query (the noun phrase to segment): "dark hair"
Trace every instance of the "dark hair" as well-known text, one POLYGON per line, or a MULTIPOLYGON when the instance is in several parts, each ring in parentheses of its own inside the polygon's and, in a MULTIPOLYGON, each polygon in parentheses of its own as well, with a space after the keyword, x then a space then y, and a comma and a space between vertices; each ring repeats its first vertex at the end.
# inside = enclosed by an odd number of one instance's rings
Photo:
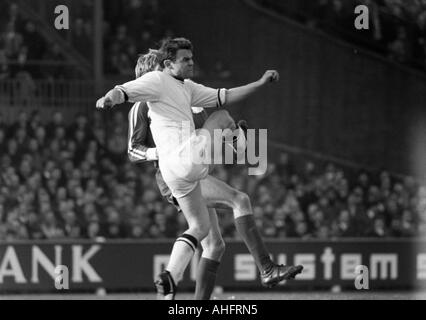
POLYGON ((193 51, 193 46, 191 42, 187 39, 182 37, 178 38, 170 39, 166 39, 162 40, 161 45, 159 51, 161 55, 160 60, 160 65, 163 69, 165 67, 164 62, 164 61, 168 60, 175 61, 176 59, 177 51, 181 49, 184 49, 193 51))

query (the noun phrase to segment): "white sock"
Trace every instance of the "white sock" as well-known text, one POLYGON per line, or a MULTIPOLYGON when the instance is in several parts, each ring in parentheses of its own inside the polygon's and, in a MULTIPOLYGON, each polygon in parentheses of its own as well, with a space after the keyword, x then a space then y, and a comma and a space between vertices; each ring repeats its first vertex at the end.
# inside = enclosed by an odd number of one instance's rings
POLYGON ((179 237, 176 241, 173 247, 169 262, 166 270, 169 271, 174 280, 176 285, 182 280, 183 276, 185 270, 192 258, 195 252, 195 248, 193 243, 185 239, 181 240, 183 238, 179 237))

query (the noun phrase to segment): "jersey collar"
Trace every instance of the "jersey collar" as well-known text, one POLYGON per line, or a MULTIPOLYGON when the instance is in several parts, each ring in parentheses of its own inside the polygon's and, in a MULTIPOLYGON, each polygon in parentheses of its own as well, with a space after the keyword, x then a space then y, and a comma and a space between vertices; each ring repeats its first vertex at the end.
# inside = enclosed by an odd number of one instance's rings
POLYGON ((183 83, 184 83, 184 79, 180 77, 174 76, 172 76, 173 78, 183 83))

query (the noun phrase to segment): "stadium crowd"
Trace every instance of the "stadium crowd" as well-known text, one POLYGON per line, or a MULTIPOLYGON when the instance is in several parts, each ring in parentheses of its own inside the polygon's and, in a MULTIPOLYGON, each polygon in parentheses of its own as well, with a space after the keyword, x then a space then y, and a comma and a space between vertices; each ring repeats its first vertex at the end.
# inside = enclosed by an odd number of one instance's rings
MULTIPOLYGON (((256 0, 259 4, 289 16, 304 23, 313 28, 318 28, 335 36, 343 38, 380 53, 397 62, 419 69, 426 70, 426 0, 327 0, 305 1, 295 0, 280 2, 272 0, 256 0), (359 31, 354 28, 354 7, 359 4, 366 4, 370 10, 370 29, 359 31)), ((151 47, 155 47, 160 39, 173 36, 173 29, 161 12, 159 0, 136 0, 128 1, 118 0, 105 2, 103 31, 105 52, 104 67, 105 73, 111 75, 132 75, 135 60, 139 52, 144 52, 151 47)), ((60 45, 42 36, 35 21, 22 18, 17 2, 1 2, 0 7, 0 79, 42 78, 47 79, 71 77, 71 65, 65 58, 60 45)), ((93 1, 87 0, 73 5, 74 14, 66 40, 90 62, 93 58, 93 24, 92 19, 93 1)), ((214 69, 209 71, 229 77, 230 71, 224 66, 222 61, 213 62, 214 69)), ((197 72, 202 75, 203 71, 197 66, 197 72)))
POLYGON ((378 52, 395 61, 419 69, 426 70, 426 0, 318 0, 314 1, 308 0, 304 1, 296 0, 283 1, 265 0, 255 0, 261 5, 291 17, 313 28, 318 28, 335 36, 346 39, 357 44, 378 52), (354 8, 359 4, 369 7, 369 30, 357 30, 354 26, 355 17, 354 8))
MULTIPOLYGON (((158 0, 134 0, 130 1, 119 1, 105 2, 104 37, 105 56, 104 65, 106 74, 121 74, 128 75, 133 74, 134 63, 139 52, 145 52, 163 37, 173 35, 171 30, 165 28, 166 24, 159 21, 161 16, 159 12, 158 0)), ((23 18, 19 5, 14 2, 1 2, 0 7, 0 79, 9 79, 16 78, 18 74, 25 72, 33 78, 67 78, 71 73, 67 66, 63 64, 66 59, 61 52, 60 44, 53 42, 52 43, 38 32, 36 21, 23 18)), ((73 18, 70 22, 70 31, 66 33, 57 33, 67 41, 84 57, 89 61, 93 61, 93 1, 87 0, 72 4, 73 18)))
MULTIPOLYGON (((63 79, 75 77, 75 66, 64 57, 62 44, 43 36, 38 30, 38 23, 34 20, 24 18, 18 4, 13 2, 0 2, 0 79, 17 79, 29 81, 36 79, 63 79)), ((103 25, 104 51, 104 71, 106 75, 120 75, 133 76, 135 62, 139 53, 146 52, 149 48, 156 47, 161 39, 174 36, 174 32, 160 9, 159 0, 118 0, 104 2, 104 21, 103 25)), ((58 32, 58 35, 66 41, 88 61, 93 61, 93 0, 88 0, 68 3, 73 13, 68 33, 58 32)), ((231 75, 229 69, 223 61, 215 61, 210 71, 218 78, 227 80, 231 75)), ((200 67, 196 64, 195 73, 196 77, 204 75, 200 67)))
POLYGON ((104 10, 105 14, 104 21, 104 47, 106 51, 104 67, 107 74, 118 74, 133 75, 135 62, 139 53, 146 52, 149 48, 154 46, 161 39, 166 36, 173 36, 173 32, 167 28, 167 22, 162 17, 158 0, 134 0, 130 1, 120 1, 104 2, 105 7, 104 10))
POLYGON ((0 80, 6 79, 41 78, 56 78, 65 77, 63 69, 56 66, 63 64, 64 58, 59 49, 58 44, 48 42, 40 33, 36 22, 30 19, 24 19, 20 12, 18 4, 14 2, 11 3, 5 2, 0 3, 0 80))
MULTIPOLYGON (((87 238, 93 239, 112 238, 173 238, 186 229, 186 223, 182 215, 160 197, 154 177, 155 167, 150 163, 135 165, 127 160, 127 117, 119 110, 107 115, 96 111, 90 118, 83 114, 77 114, 72 123, 66 123, 63 115, 56 111, 48 122, 44 122, 37 111, 30 113, 22 111, 15 123, 6 123, 0 113, 0 241, 32 239, 87 238)), ((325 165, 311 160, 299 160, 282 151, 277 160, 268 164, 268 172, 259 176, 247 176, 246 166, 217 166, 214 171, 215 176, 248 193, 251 199, 256 220, 266 238, 280 238, 287 237, 325 239, 344 237, 413 237, 426 235, 426 186, 419 185, 413 178, 395 178, 385 171, 375 174, 363 171, 355 173, 331 163, 325 165)), ((223 235, 228 238, 237 238, 231 210, 218 210, 223 235)))

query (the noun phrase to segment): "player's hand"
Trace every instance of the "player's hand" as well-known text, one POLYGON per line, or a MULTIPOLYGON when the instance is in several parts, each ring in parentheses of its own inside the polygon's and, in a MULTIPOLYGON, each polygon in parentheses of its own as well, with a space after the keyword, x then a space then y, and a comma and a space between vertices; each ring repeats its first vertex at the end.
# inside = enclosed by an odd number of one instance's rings
POLYGON ((262 84, 266 84, 270 82, 278 82, 279 80, 279 75, 278 71, 274 70, 267 70, 264 74, 260 80, 260 81, 262 84))
POLYGON ((96 108, 98 109, 102 109, 107 110, 113 107, 113 103, 111 98, 109 97, 103 97, 99 99, 98 99, 96 104, 96 108))

